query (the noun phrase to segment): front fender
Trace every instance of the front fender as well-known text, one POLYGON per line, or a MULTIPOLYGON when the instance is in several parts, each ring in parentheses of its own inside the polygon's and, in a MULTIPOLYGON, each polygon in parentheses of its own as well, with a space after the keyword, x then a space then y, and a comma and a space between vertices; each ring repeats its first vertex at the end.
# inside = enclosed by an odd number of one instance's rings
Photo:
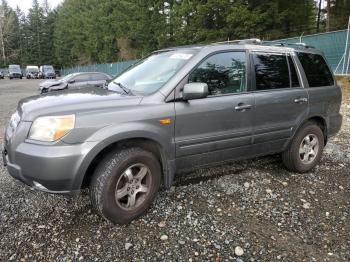
POLYGON ((116 126, 112 125, 100 129, 88 138, 86 142, 99 142, 87 152, 84 159, 81 164, 74 183, 74 188, 79 189, 83 182, 84 177, 91 163, 104 149, 110 145, 118 142, 124 140, 138 138, 150 139, 158 143, 161 147, 162 153, 166 154, 166 159, 170 161, 175 158, 175 149, 173 136, 174 128, 173 124, 169 125, 159 126, 143 123, 127 123, 116 126))
POLYGON ((158 143, 162 148, 170 159, 173 159, 175 154, 174 149, 174 138, 173 140, 174 124, 167 125, 155 124, 143 122, 138 122, 130 123, 107 126, 99 130, 87 139, 88 142, 92 142, 99 141, 103 142, 106 146, 117 142, 123 140, 137 138, 144 138, 152 140, 158 143))

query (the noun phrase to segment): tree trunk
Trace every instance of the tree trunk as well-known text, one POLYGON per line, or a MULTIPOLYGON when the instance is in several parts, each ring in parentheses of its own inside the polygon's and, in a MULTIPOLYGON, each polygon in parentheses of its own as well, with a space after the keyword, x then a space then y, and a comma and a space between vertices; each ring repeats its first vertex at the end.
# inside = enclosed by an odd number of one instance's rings
POLYGON ((330 30, 330 1, 332 0, 327 0, 327 7, 326 11, 327 9, 327 14, 326 27, 326 31, 329 32, 330 30))
POLYGON ((0 42, 2 49, 1 47, 2 54, 3 64, 6 65, 6 57, 5 50, 4 37, 2 27, 3 29, 4 20, 5 18, 3 14, 1 12, 0 14, 0 42))
POLYGON ((321 6, 322 0, 319 0, 318 10, 317 21, 317 32, 319 32, 320 22, 321 10, 321 6))

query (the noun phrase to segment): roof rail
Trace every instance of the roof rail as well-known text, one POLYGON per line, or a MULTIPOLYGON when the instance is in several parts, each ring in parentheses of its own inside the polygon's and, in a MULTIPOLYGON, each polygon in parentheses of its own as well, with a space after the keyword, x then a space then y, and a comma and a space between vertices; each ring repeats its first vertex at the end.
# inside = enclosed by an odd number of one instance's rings
POLYGON ((263 42, 260 39, 256 38, 252 38, 250 39, 246 39, 234 40, 230 40, 218 42, 212 43, 215 44, 260 44, 263 42))
POLYGON ((299 48, 299 49, 303 48, 307 49, 310 48, 315 49, 315 47, 310 45, 308 45, 305 43, 290 43, 274 41, 261 41, 260 39, 256 38, 251 38, 251 39, 231 40, 224 41, 213 43, 214 44, 250 44, 261 45, 278 46, 295 48, 299 48))
POLYGON ((315 47, 310 45, 308 45, 305 43, 289 43, 283 42, 269 41, 265 41, 261 44, 264 45, 277 46, 281 46, 295 48, 303 48, 307 49, 310 48, 315 49, 315 47))

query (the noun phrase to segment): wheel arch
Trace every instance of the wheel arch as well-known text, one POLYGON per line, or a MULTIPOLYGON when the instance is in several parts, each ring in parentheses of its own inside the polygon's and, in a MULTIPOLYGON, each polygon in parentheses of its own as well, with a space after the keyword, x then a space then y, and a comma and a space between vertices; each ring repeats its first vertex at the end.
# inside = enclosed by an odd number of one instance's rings
MULTIPOLYGON (((295 131, 292 138, 294 138, 297 133, 301 128, 302 126, 308 122, 312 122, 319 126, 321 129, 323 133, 324 137, 324 145, 326 145, 328 140, 328 133, 327 122, 325 118, 321 116, 317 115, 313 116, 311 116, 303 121, 302 121, 298 127, 295 131)), ((291 140, 292 142, 292 139, 291 140)))
POLYGON ((163 183, 166 188, 170 187, 174 177, 175 169, 173 166, 174 161, 169 161, 169 155, 159 142, 151 138, 147 137, 138 137, 126 138, 106 143, 98 149, 98 152, 95 152, 94 157, 89 162, 84 173, 81 175, 83 176, 80 182, 80 188, 85 188, 89 186, 93 175, 96 168, 100 162, 104 157, 117 149, 132 147, 138 147, 150 152, 155 155, 159 162, 161 166, 162 170, 163 183))

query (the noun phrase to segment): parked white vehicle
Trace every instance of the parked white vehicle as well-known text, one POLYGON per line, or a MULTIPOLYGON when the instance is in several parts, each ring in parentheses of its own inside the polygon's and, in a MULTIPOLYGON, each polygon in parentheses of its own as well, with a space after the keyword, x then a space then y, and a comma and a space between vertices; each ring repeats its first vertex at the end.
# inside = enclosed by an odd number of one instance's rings
POLYGON ((27 66, 26 69, 26 78, 29 79, 38 79, 39 77, 39 67, 37 66, 27 66))

